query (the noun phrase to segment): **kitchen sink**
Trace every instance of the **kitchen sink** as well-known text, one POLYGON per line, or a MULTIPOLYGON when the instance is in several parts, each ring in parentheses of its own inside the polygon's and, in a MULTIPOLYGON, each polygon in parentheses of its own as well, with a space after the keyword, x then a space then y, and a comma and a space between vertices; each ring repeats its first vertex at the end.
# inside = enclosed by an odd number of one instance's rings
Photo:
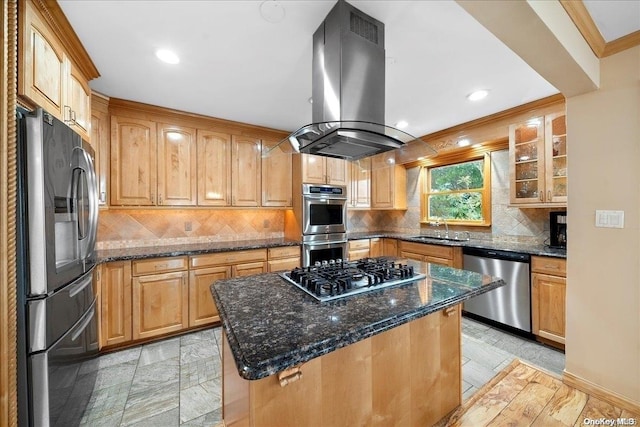
POLYGON ((409 237, 411 239, 426 241, 440 240, 441 241, 470 241, 470 236, 468 232, 456 232, 451 235, 447 236, 439 235, 441 236, 435 235, 421 235, 409 237))

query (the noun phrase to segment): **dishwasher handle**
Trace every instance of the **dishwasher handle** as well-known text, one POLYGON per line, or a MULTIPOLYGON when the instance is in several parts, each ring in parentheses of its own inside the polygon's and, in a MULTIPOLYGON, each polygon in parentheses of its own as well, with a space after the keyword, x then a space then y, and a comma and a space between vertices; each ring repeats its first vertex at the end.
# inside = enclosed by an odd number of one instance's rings
POLYGON ((463 247, 463 254, 486 258, 513 261, 526 263, 530 263, 530 255, 525 253, 507 251, 503 250, 489 249, 485 248, 463 247))

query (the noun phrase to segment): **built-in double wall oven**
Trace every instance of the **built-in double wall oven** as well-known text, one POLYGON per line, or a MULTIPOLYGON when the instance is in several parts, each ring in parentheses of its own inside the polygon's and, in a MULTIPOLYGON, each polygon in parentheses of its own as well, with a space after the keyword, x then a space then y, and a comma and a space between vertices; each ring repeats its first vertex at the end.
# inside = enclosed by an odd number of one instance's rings
POLYGON ((347 199, 345 186, 327 185, 302 184, 302 264, 305 268, 318 262, 340 259, 346 259, 347 253, 347 240, 346 236, 347 226, 347 199))
POLYGON ((97 307, 92 277, 96 262, 95 250, 98 210, 97 188, 91 148, 67 125, 41 109, 32 112, 19 110, 17 114, 18 132, 18 240, 18 413, 20 426, 79 425, 96 378, 83 364, 98 354, 97 307))

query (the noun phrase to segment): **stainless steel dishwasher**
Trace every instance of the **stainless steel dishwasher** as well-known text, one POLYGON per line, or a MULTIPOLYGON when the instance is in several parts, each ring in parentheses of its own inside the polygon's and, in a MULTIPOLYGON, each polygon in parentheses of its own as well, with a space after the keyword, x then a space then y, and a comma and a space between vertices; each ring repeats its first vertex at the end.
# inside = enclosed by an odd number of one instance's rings
POLYGON ((463 305, 463 311, 479 317, 503 324, 530 333, 532 332, 531 321, 530 261, 530 255, 526 254, 499 250, 474 248, 463 248, 463 269, 502 278, 507 284, 506 285, 465 301, 463 305))

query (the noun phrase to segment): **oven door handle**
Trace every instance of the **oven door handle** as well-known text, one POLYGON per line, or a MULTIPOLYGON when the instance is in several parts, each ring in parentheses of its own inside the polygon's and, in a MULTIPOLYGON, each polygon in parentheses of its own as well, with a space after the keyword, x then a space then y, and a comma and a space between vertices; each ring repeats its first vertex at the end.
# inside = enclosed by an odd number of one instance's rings
POLYGON ((312 246, 324 246, 328 245, 345 244, 347 243, 347 241, 341 240, 337 241, 328 241, 308 242, 304 242, 304 245, 312 246))
POLYGON ((346 201, 348 197, 330 197, 320 196, 310 195, 306 195, 305 194, 304 199, 316 201, 324 201, 328 202, 335 201, 346 201))

